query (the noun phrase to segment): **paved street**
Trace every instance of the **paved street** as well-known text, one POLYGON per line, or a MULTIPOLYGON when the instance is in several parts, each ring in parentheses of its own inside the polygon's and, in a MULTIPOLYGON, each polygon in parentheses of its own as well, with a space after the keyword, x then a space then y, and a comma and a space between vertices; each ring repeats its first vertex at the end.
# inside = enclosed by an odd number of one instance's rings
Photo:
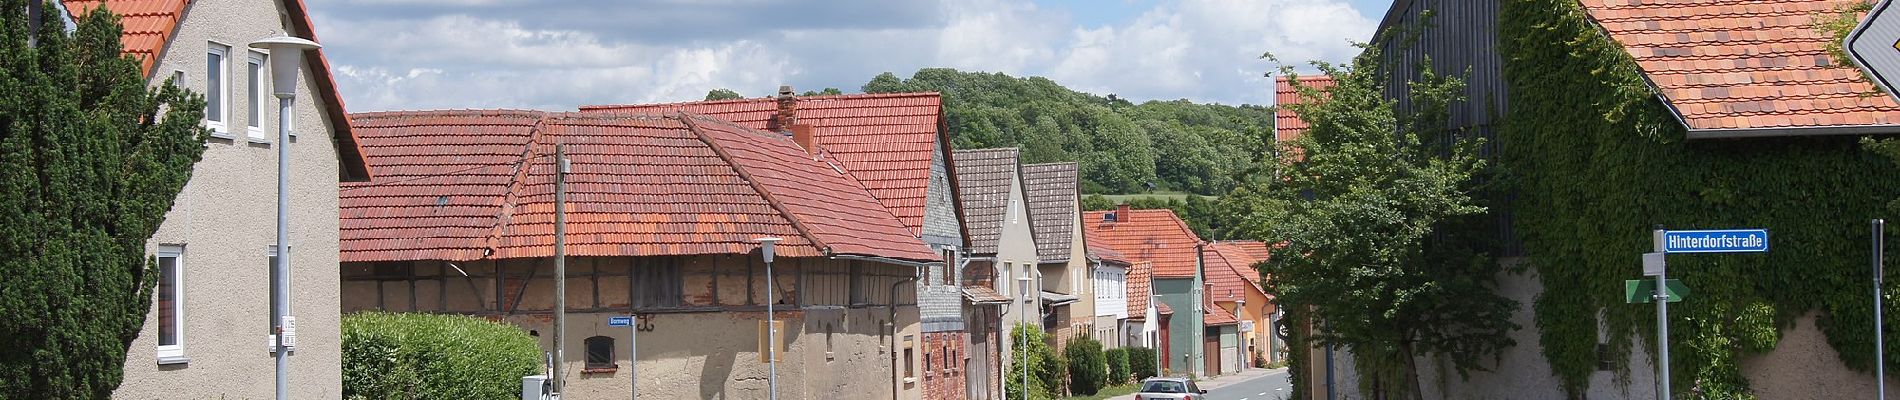
MULTIPOLYGON (((1208 400, 1268 400, 1281 399, 1290 396, 1291 385, 1287 380, 1287 371, 1283 368, 1278 369, 1251 369, 1245 372, 1197 381, 1198 386, 1209 391, 1208 400)), ((1133 400, 1133 395, 1114 397, 1110 400, 1133 400)))

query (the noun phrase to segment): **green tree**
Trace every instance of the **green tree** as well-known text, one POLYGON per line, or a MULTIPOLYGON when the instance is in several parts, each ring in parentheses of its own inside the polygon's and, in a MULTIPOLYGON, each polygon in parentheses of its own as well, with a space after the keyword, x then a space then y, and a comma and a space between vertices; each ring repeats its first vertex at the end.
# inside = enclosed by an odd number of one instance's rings
POLYGON ((1107 358, 1103 351, 1101 343, 1088 336, 1078 336, 1068 342, 1063 351, 1067 366, 1070 393, 1074 395, 1095 395, 1109 379, 1109 367, 1107 358))
POLYGON ((1389 77, 1376 48, 1367 48, 1345 68, 1316 62, 1321 71, 1334 77, 1337 86, 1322 93, 1312 88, 1300 88, 1301 104, 1288 105, 1312 125, 1305 135, 1289 144, 1307 156, 1275 167, 1284 180, 1264 180, 1230 201, 1247 202, 1238 231, 1244 236, 1287 246, 1265 264, 1271 293, 1293 307, 1308 307, 1323 328, 1308 341, 1350 348, 1363 375, 1361 385, 1381 398, 1422 398, 1416 361, 1421 357, 1446 357, 1459 372, 1482 369, 1480 362, 1515 343, 1505 334, 1518 327, 1508 319, 1516 303, 1491 291, 1499 266, 1483 254, 1461 244, 1460 226, 1486 211, 1473 197, 1473 178, 1486 164, 1475 155, 1479 138, 1462 138, 1448 128, 1448 105, 1461 100, 1463 85, 1458 78, 1435 75, 1428 66, 1420 68, 1421 79, 1408 83, 1414 112, 1401 115, 1384 95, 1389 77))
POLYGON ((728 100, 742 99, 744 97, 735 91, 723 88, 718 88, 709 91, 704 99, 705 101, 728 100))
POLYGON ((202 153, 207 132, 202 126, 204 100, 169 83, 149 88, 137 62, 120 54, 121 23, 101 7, 78 19, 77 30, 68 33, 58 13, 43 13, 37 32, 30 29, 24 0, 0 0, 0 36, 0 255, 0 270, 8 276, 0 291, 0 365, 0 398, 107 398, 120 383, 129 346, 138 335, 150 308, 156 279, 155 260, 145 256, 145 244, 159 226, 202 153))
POLYGON ((801 96, 823 96, 842 95, 843 93, 840 89, 827 87, 819 91, 807 91, 799 95, 801 96))
POLYGON ((1012 329, 1011 336, 1012 352, 1009 363, 1001 373, 1008 399, 1022 399, 1023 383, 1022 369, 1025 362, 1029 365, 1029 394, 1031 399, 1055 399, 1064 391, 1064 378, 1066 374, 1063 361, 1047 342, 1048 338, 1041 329, 1034 326, 1020 325, 1012 329))

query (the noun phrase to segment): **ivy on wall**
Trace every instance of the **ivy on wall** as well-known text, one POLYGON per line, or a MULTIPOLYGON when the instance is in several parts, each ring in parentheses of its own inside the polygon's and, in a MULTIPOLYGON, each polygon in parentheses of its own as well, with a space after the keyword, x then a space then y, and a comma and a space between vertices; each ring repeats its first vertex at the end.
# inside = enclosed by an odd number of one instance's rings
MULTIPOLYGON (((1676 394, 1685 398, 1753 398, 1738 363, 1743 357, 1773 349, 1779 333, 1808 311, 1820 311, 1819 327, 1847 366, 1871 371, 1873 359, 1868 219, 1900 216, 1888 203, 1900 195, 1900 166, 1862 148, 1858 137, 1826 136, 1685 141, 1685 130, 1645 84, 1632 58, 1591 24, 1576 0, 1524 0, 1501 3, 1498 38, 1512 107, 1496 139, 1515 192, 1516 226, 1545 289, 1534 305, 1543 351, 1571 398, 1582 398, 1598 360, 1599 320, 1606 329, 1612 360, 1628 359, 1631 335, 1654 338, 1654 306, 1623 304, 1623 280, 1640 278, 1639 254, 1651 249, 1649 230, 1658 225, 1673 229, 1750 227, 1770 229, 1772 250, 1764 254, 1677 255, 1669 258, 1671 277, 1681 279, 1693 292, 1684 302, 1671 304, 1672 363, 1676 394)), ((1889 329, 1888 348, 1900 348, 1900 339, 1889 329)), ((1899 357, 1889 353, 1888 368, 1900 367, 1899 357)), ((1900 315, 1894 302, 1887 302, 1887 314, 1900 315)))

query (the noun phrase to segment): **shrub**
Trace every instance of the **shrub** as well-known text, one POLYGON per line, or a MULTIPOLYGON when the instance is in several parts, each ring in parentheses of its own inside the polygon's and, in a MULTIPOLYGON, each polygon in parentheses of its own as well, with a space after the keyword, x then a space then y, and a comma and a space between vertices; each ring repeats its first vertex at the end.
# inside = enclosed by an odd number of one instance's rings
POLYGON ((1136 381, 1152 377, 1158 376, 1158 367, 1156 363, 1156 350, 1152 348, 1132 347, 1128 349, 1128 362, 1130 370, 1136 381))
POLYGON ((1107 366, 1108 374, 1104 382, 1108 385, 1118 385, 1127 382, 1130 377, 1130 370, 1129 349, 1125 348, 1115 348, 1107 350, 1105 354, 1107 362, 1107 366))
POLYGON ((509 399, 519 394, 521 377, 540 372, 541 351, 536 341, 518 328, 473 317, 449 315, 364 312, 343 317, 343 395, 350 399, 509 399))
POLYGON ((1100 343, 1091 337, 1080 336, 1069 341, 1064 351, 1069 379, 1069 390, 1074 395, 1093 395, 1101 389, 1108 376, 1108 365, 1100 343))
POLYGON ((1030 399, 1052 399, 1064 391, 1063 382, 1066 372, 1062 365, 1062 360, 1046 342, 1047 337, 1039 328, 1032 326, 1019 326, 1012 330, 1012 339, 1010 343, 1015 346, 1006 357, 1011 359, 1002 374, 1007 398, 1014 399, 1022 398, 1022 375, 1023 362, 1028 362, 1030 373, 1030 399))

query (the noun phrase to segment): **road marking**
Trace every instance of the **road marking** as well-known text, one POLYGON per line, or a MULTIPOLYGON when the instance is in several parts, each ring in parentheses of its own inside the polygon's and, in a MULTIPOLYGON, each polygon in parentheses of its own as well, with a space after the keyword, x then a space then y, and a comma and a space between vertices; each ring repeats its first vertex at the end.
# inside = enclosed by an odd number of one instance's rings
POLYGON ((1265 392, 1261 392, 1256 395, 1263 396, 1267 394, 1265 392))

